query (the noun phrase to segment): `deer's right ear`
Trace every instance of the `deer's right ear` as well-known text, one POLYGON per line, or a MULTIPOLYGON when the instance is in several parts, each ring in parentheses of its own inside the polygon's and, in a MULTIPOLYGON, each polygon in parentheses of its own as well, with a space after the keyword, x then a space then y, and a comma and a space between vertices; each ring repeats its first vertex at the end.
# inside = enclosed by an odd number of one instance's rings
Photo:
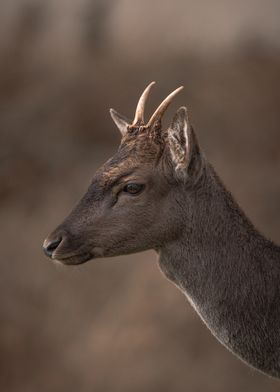
POLYGON ((131 123, 126 117, 120 114, 116 111, 114 109, 110 109, 110 114, 114 122, 120 131, 123 137, 127 132, 128 130, 128 128, 131 123))
POLYGON ((191 153, 191 135, 192 135, 186 107, 179 108, 174 117, 171 125, 168 130, 168 142, 172 160, 175 170, 178 175, 186 175, 191 153))

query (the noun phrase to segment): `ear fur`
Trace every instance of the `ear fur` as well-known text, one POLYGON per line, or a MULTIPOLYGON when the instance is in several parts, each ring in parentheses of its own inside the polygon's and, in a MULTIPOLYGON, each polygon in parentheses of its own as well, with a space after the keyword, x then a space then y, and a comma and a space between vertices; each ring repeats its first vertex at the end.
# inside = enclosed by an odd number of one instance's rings
POLYGON ((172 160, 177 174, 183 174, 185 178, 187 175, 187 170, 190 159, 191 151, 191 126, 189 122, 187 111, 186 107, 180 107, 176 113, 168 130, 168 141, 172 160))
POLYGON ((114 109, 110 109, 110 114, 114 122, 120 131, 123 137, 126 133, 127 133, 129 124, 131 124, 131 121, 130 121, 124 116, 120 114, 116 111, 114 109))

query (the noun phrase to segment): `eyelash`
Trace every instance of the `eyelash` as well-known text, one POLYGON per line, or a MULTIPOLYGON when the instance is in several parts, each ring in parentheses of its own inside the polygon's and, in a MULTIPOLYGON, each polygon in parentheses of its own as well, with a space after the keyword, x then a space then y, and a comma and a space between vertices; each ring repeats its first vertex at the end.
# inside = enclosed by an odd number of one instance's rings
POLYGON ((131 183, 127 183, 122 190, 125 193, 127 193, 131 195, 137 195, 142 192, 145 186, 143 185, 145 184, 131 183))

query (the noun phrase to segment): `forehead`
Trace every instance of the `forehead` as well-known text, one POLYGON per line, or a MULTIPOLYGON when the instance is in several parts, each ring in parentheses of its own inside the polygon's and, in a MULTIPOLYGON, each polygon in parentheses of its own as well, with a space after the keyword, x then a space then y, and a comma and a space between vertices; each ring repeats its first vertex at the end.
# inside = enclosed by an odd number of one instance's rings
POLYGON ((151 135, 142 133, 136 136, 130 136, 123 138, 122 142, 118 150, 111 159, 110 159, 104 164, 99 173, 105 182, 109 179, 113 180, 124 173, 128 173, 138 168, 143 168, 152 165, 156 165, 163 151, 163 143, 156 140, 151 135))

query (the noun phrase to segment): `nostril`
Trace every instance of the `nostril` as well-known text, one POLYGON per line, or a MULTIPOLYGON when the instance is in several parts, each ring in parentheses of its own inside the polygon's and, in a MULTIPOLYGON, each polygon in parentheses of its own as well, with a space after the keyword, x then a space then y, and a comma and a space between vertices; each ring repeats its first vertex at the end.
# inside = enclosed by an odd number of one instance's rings
POLYGON ((62 241, 62 237, 60 237, 53 240, 49 241, 46 240, 43 245, 43 249, 46 255, 51 258, 53 254, 53 253, 57 248, 61 242, 62 241))

